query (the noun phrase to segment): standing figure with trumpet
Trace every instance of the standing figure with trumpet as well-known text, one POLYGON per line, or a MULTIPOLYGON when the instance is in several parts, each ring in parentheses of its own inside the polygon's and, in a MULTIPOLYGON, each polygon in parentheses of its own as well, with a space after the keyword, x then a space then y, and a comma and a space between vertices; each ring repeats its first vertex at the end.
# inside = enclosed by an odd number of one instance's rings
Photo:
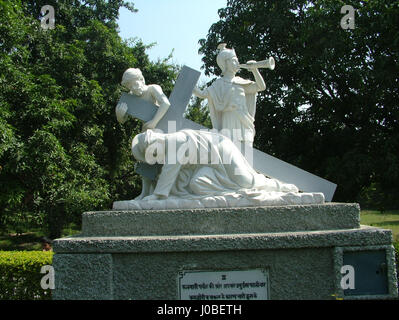
POLYGON ((255 133, 254 123, 256 107, 256 98, 257 92, 265 90, 266 86, 264 80, 259 72, 258 68, 265 68, 274 69, 274 58, 260 62, 250 61, 243 65, 240 65, 234 49, 227 49, 224 43, 218 46, 219 52, 217 56, 217 63, 222 71, 222 77, 218 79, 210 86, 203 90, 196 87, 193 92, 197 97, 208 100, 209 109, 213 128, 218 130, 223 134, 235 142, 239 141, 241 144, 241 151, 243 154, 246 146, 252 147, 255 133), (235 75, 241 68, 246 68, 254 74, 255 81, 247 80, 235 75))

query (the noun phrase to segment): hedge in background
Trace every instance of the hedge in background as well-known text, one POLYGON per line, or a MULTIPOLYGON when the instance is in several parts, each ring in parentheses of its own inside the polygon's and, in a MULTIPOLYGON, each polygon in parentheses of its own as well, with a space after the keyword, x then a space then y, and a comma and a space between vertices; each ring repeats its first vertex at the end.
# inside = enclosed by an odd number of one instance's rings
POLYGON ((51 299, 51 290, 49 289, 45 290, 41 288, 41 278, 46 275, 40 273, 42 265, 52 265, 53 252, 31 251, 0 251, 0 300, 44 300, 51 299))

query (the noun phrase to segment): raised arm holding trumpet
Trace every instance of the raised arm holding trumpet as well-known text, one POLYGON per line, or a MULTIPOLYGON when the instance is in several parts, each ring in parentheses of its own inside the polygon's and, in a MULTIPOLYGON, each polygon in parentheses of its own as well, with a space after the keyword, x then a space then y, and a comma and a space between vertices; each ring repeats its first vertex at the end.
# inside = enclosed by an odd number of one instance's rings
POLYGON ((243 152, 246 145, 252 147, 255 133, 254 122, 256 107, 256 96, 257 92, 265 90, 266 86, 263 78, 258 69, 261 68, 267 68, 273 70, 275 67, 275 62, 273 58, 257 62, 253 60, 249 61, 245 64, 240 64, 236 55, 234 49, 227 49, 225 44, 218 45, 219 53, 217 56, 217 63, 222 71, 222 77, 218 79, 210 86, 203 90, 195 88, 193 93, 200 98, 207 99, 213 128, 220 130, 224 129, 222 133, 230 133, 229 138, 237 140, 241 142, 241 151, 243 152), (236 77, 236 73, 241 69, 247 69, 253 73, 255 81, 247 80, 240 77, 236 77))
POLYGON ((266 68, 272 70, 274 70, 275 66, 275 61, 273 57, 270 57, 269 59, 257 62, 252 60, 247 62, 247 64, 239 64, 239 67, 243 69, 260 68, 266 68))

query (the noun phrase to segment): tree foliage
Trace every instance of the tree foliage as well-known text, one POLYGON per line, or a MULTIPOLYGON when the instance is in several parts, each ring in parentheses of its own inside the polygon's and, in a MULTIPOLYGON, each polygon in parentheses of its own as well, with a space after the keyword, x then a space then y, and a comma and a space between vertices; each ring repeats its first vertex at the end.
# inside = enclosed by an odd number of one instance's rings
POLYGON ((64 0, 6 1, 0 0, 0 189, 0 225, 15 228, 23 222, 47 226, 49 235, 58 238, 63 226, 70 221, 79 221, 82 211, 109 208, 116 199, 134 197, 139 191, 139 179, 133 172, 133 161, 129 148, 129 142, 140 126, 139 122, 132 120, 122 126, 116 121, 114 110, 121 93, 120 81, 124 70, 130 67, 140 67, 148 82, 159 83, 168 94, 176 75, 176 67, 165 62, 151 63, 146 53, 147 47, 139 40, 123 41, 119 36, 116 22, 120 7, 126 7, 135 12, 134 6, 121 0, 64 0), (52 5, 55 10, 55 30, 45 30, 40 27, 40 10, 43 5, 52 5))
POLYGON ((201 51, 205 56, 203 60, 207 74, 220 74, 215 60, 217 44, 224 41, 236 51, 240 61, 259 60, 272 56, 277 60, 275 71, 262 71, 268 88, 258 96, 255 126, 257 130, 255 141, 255 147, 338 184, 334 201, 361 201, 365 205, 385 207, 398 207, 399 199, 394 195, 398 193, 399 161, 399 1, 385 0, 352 1, 308 0, 281 0, 277 1, 229 0, 226 7, 219 11, 220 20, 212 25, 206 38, 200 40, 201 51), (340 25, 343 15, 340 11, 343 5, 352 5, 355 9, 355 29, 344 30, 340 25))

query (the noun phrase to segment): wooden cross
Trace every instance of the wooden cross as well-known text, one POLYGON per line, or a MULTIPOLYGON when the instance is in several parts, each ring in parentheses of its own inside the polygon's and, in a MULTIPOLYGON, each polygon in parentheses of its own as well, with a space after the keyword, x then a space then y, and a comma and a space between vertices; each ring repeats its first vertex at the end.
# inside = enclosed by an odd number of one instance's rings
MULTIPOLYGON (((245 152, 245 155, 250 155, 251 159, 247 158, 253 166, 255 170, 267 176, 282 181, 280 182, 295 184, 302 192, 323 192, 326 201, 331 201, 337 185, 328 181, 256 149, 252 149, 251 152, 245 152)), ((184 113, 192 95, 193 90, 200 76, 200 72, 184 66, 180 72, 172 92, 169 99, 171 105, 166 113, 157 126, 157 128, 168 134, 168 126, 169 122, 176 124, 176 131, 187 129, 198 130, 207 128, 183 117, 184 113)), ((123 93, 120 99, 119 103, 126 103, 128 107, 127 113, 134 117, 146 122, 152 119, 156 112, 158 107, 151 103, 131 94, 123 93)), ((156 174, 156 170, 153 166, 141 164, 135 169, 138 173, 153 179, 156 174)))

